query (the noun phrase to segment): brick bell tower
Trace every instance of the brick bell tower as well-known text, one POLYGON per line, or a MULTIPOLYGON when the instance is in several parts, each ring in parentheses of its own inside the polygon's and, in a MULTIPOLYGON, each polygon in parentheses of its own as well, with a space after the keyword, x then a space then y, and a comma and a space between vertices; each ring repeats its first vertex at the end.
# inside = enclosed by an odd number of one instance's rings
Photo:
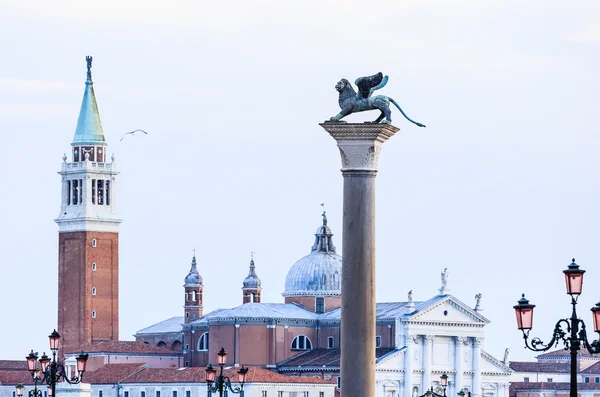
POLYGON ((197 269, 195 253, 192 260, 191 268, 185 279, 184 290, 185 290, 184 313, 185 313, 184 320, 186 324, 203 316, 203 281, 197 269))
POLYGON ((95 97, 91 73, 92 57, 87 56, 87 76, 82 104, 72 145, 71 162, 64 154, 61 172, 62 196, 60 215, 55 220, 59 228, 58 283, 58 331, 61 335, 62 353, 74 352, 95 341, 118 340, 118 229, 121 222, 116 213, 115 178, 117 174, 113 155, 110 162, 107 161, 105 140, 95 97))

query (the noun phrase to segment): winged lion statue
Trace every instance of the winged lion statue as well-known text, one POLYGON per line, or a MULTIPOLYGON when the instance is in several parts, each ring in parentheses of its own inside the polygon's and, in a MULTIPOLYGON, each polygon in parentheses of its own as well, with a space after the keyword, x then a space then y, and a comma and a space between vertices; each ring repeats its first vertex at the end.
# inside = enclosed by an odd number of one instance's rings
POLYGON ((382 95, 372 96, 373 92, 384 87, 387 84, 388 78, 380 72, 372 76, 360 77, 354 82, 358 88, 358 92, 356 92, 349 81, 344 78, 339 81, 335 87, 339 94, 338 102, 341 109, 340 113, 330 119, 333 122, 338 122, 347 115, 359 112, 378 109, 382 112, 373 123, 383 123, 387 124, 391 123, 391 117, 390 102, 395 105, 405 118, 412 123, 420 127, 425 127, 425 125, 410 119, 393 98, 382 95))

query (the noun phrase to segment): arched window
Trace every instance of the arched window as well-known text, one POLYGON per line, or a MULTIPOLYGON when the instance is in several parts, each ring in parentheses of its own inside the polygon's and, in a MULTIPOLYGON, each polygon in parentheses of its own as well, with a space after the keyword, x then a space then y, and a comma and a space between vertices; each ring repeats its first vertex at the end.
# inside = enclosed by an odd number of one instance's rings
POLYGON ((166 347, 166 343, 163 341, 159 341, 157 345, 159 347, 166 347))
POLYGON ((96 239, 92 239, 92 247, 96 247, 97 245, 97 241, 96 239))
POLYGON ((178 352, 181 352, 182 350, 182 343, 179 341, 177 340, 172 343, 171 350, 178 352))
POLYGON ((94 287, 92 287, 92 295, 94 295, 95 297, 96 293, 96 288, 94 287))
POLYGON ((200 337, 198 341, 197 348, 198 351, 208 351, 209 339, 209 334, 208 332, 204 332, 200 337))
POLYGON ((96 271, 96 268, 97 266, 95 262, 93 263, 92 264, 92 271, 96 271))
POLYGON ((96 312, 94 309, 92 312, 92 318, 96 318, 96 312))
POLYGON ((333 348, 334 346, 334 338, 333 336, 329 336, 327 339, 327 345, 329 349, 333 348))
POLYGON ((299 335, 294 338, 291 345, 291 350, 312 350, 312 344, 309 338, 303 335, 299 335))

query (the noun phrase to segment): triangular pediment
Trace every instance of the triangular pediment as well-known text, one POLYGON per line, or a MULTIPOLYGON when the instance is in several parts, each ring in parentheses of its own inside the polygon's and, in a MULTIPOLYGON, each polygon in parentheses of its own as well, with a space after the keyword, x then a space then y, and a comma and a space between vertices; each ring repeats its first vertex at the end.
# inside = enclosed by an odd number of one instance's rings
POLYGON ((510 374, 512 371, 508 365, 497 359, 490 354, 482 350, 481 357, 481 373, 495 373, 510 374))
POLYGON ((397 371, 404 367, 404 357, 406 348, 401 348, 403 349, 395 350, 381 357, 376 360, 376 370, 389 371, 397 371))
POLYGON ((406 316, 406 321, 432 322, 439 323, 478 323, 482 325, 490 321, 468 306, 451 295, 442 295, 424 302, 417 307, 415 312, 406 316))

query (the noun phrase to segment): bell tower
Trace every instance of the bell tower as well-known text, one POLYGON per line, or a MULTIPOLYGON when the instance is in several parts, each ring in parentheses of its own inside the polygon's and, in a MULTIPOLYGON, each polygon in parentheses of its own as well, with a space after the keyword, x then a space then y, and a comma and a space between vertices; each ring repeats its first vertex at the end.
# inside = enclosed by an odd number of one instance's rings
POLYGON ((194 253, 190 270, 185 279, 184 288, 185 293, 184 310, 185 315, 184 320, 185 324, 186 324, 203 316, 203 281, 197 269, 197 265, 196 258, 194 253))
POLYGON ((87 56, 87 76, 83 98, 71 151, 70 159, 64 154, 61 171, 62 195, 60 214, 55 221, 58 225, 59 237, 58 272, 58 331, 61 335, 65 353, 78 351, 84 345, 97 341, 118 340, 118 235, 120 220, 117 215, 116 208, 115 180, 117 175, 113 155, 109 163, 106 154, 107 144, 104 137, 93 86, 91 71, 93 57, 87 56))
POLYGON ((254 253, 252 253, 252 257, 250 263, 248 276, 244 279, 242 288, 243 294, 243 304, 250 303, 261 303, 261 294, 262 288, 261 281, 258 277, 256 273, 255 265, 253 257, 254 257, 254 253))

